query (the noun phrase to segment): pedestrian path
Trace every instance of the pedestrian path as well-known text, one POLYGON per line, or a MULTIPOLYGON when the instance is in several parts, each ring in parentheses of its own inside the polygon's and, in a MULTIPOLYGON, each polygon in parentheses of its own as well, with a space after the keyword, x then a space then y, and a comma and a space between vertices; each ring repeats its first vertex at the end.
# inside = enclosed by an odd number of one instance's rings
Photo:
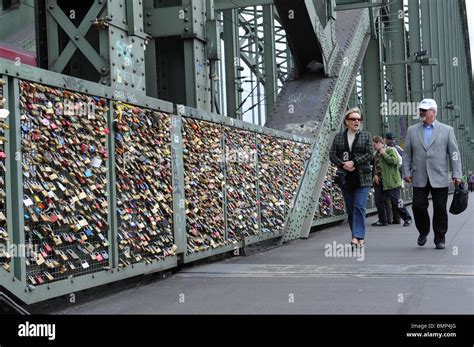
POLYGON ((295 241, 277 248, 248 256, 242 256, 215 263, 184 268, 168 278, 125 290, 84 303, 78 302, 68 305, 55 313, 69 314, 286 314, 474 314, 474 194, 470 194, 469 209, 458 216, 449 215, 449 228, 446 239, 446 250, 435 250, 432 230, 424 247, 416 246, 418 234, 414 226, 391 225, 384 227, 373 227, 369 224, 377 220, 375 215, 367 219, 368 230, 364 252, 352 253, 343 245, 351 241, 347 223, 342 224, 312 233, 308 239, 295 241))

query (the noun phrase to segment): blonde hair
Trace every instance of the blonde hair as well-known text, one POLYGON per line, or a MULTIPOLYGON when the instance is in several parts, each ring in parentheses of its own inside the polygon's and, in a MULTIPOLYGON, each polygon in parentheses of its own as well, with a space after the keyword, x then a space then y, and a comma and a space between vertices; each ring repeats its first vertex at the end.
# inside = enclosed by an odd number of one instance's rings
POLYGON ((355 113, 360 114, 358 115, 363 116, 361 115, 361 111, 358 107, 354 107, 345 112, 344 116, 344 120, 346 120, 350 114, 355 113))
POLYGON ((346 122, 345 122, 350 114, 355 113, 359 114, 361 117, 362 118, 361 112, 360 108, 356 107, 353 107, 345 112, 344 117, 344 122, 343 122, 345 127, 347 127, 347 126, 346 122))

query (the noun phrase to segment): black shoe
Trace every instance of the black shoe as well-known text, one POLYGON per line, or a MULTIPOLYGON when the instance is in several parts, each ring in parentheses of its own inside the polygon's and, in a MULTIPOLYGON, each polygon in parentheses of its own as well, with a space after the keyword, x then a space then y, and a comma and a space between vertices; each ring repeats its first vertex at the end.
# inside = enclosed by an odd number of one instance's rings
POLYGON ((377 221, 377 222, 370 224, 373 226, 387 226, 387 223, 382 223, 384 222, 377 221))
POLYGON ((425 245, 427 241, 427 237, 425 236, 419 236, 417 242, 419 246, 423 246, 425 245))
POLYGON ((436 244, 436 249, 445 249, 445 244, 441 242, 437 243, 436 244))
POLYGON ((392 224, 401 224, 400 220, 395 220, 397 221, 393 221, 392 224))
POLYGON ((406 220, 403 225, 404 227, 409 226, 411 225, 412 221, 410 220, 406 220))

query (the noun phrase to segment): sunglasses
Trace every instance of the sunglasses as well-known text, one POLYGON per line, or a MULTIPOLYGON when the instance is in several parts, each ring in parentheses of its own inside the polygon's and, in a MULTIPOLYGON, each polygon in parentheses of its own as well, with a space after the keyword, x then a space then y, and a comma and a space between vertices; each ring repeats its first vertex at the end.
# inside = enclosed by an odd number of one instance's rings
POLYGON ((431 110, 432 109, 426 109, 428 110, 423 109, 419 109, 419 113, 422 114, 427 112, 431 110))
POLYGON ((347 120, 351 121, 355 121, 353 122, 357 121, 362 122, 363 121, 362 118, 347 118, 347 120))

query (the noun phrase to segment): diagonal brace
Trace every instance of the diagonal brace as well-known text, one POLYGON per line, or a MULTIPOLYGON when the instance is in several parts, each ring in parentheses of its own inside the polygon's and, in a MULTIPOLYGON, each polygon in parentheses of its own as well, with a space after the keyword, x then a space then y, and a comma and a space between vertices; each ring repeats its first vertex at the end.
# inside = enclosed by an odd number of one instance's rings
POLYGON ((96 18, 98 13, 102 10, 104 4, 99 4, 95 3, 90 9, 77 29, 74 25, 59 7, 58 5, 48 6, 47 10, 55 20, 57 23, 65 32, 69 36, 70 40, 62 54, 54 64, 51 70, 62 72, 62 71, 76 50, 79 49, 90 62, 98 72, 102 74, 108 71, 108 63, 101 57, 84 37, 92 23, 87 21, 89 17, 96 18))

